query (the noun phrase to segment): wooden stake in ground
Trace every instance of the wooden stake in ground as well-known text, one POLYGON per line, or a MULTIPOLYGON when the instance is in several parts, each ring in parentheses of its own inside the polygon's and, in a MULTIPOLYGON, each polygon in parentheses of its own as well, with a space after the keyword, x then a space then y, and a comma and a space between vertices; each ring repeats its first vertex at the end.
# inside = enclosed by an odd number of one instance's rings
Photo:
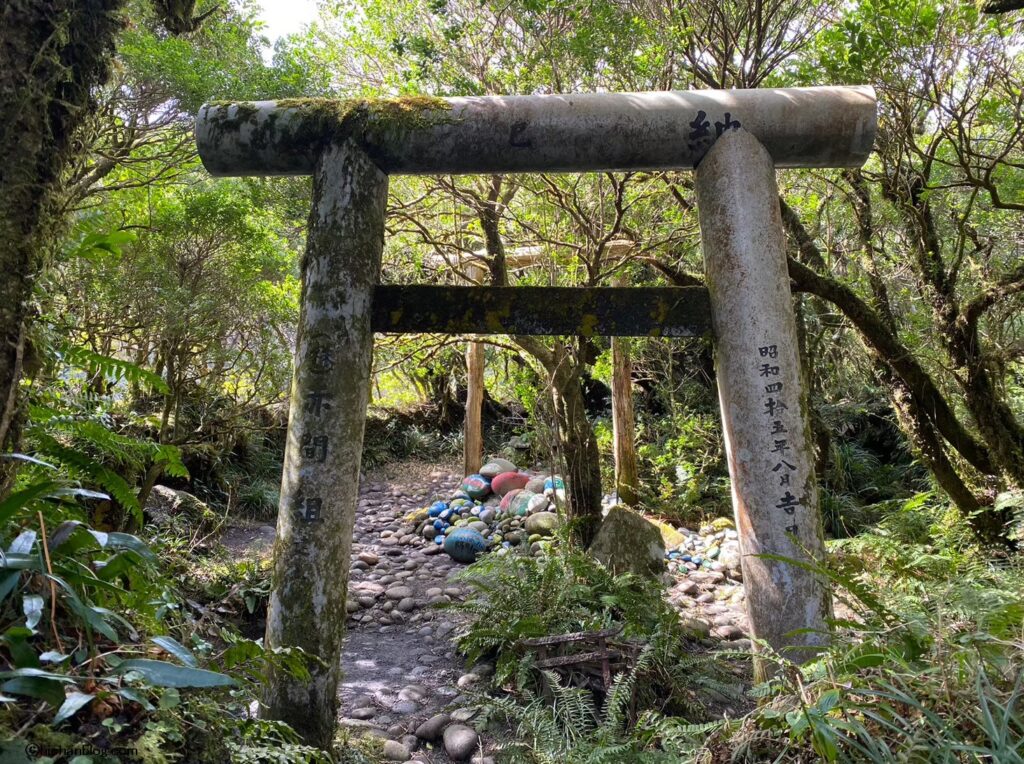
MULTIPOLYGON (((611 340, 612 368, 612 386, 613 442, 616 492, 621 502, 636 507, 638 500, 639 479, 635 440, 635 418, 632 394, 632 369, 630 353, 630 339, 614 336, 611 340)), ((626 279, 620 278, 616 279, 616 286, 623 286, 626 279)))
POLYGON ((270 674, 264 697, 266 716, 288 722, 309 743, 329 750, 336 732, 341 649, 346 615, 346 597, 366 411, 369 402, 373 337, 370 310, 373 290, 378 281, 383 244, 387 178, 352 140, 325 149, 315 172, 314 195, 302 275, 303 286, 273 571, 274 584, 269 604, 266 639, 267 648, 299 647, 323 664, 312 663, 308 680, 299 680, 277 670, 270 674))
MULTIPOLYGON (((697 200, 716 347, 716 372, 737 527, 739 531, 748 614, 753 634, 798 661, 809 659, 828 639, 827 619, 833 614, 828 581, 795 564, 758 557, 762 552, 816 564, 825 559, 806 396, 800 366, 795 319, 787 269, 785 239, 772 158, 754 136, 738 128, 721 136, 696 170, 697 200)), ((756 667, 762 676, 773 668, 760 661, 756 667)))
MULTIPOLYGON (((467 379, 467 393, 464 424, 464 475, 474 474, 481 468, 483 457, 482 406, 485 392, 484 379, 485 359, 483 342, 468 342, 466 349, 467 379)), ((470 264, 467 268, 467 273, 474 281, 483 278, 484 270, 480 265, 470 264)))

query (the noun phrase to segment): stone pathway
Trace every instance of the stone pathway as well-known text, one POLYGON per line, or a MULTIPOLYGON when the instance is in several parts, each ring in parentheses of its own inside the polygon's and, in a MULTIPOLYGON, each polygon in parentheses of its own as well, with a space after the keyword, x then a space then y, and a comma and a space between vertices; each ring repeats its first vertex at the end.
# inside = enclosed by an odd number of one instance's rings
POLYGON ((405 516, 439 498, 448 498, 462 478, 457 473, 405 464, 384 475, 372 475, 362 483, 355 527, 348 608, 350 614, 342 660, 344 675, 341 691, 342 724, 388 738, 384 754, 393 760, 418 760, 426 762, 464 761, 482 753, 476 733, 461 725, 472 717, 468 711, 447 711, 462 704, 462 691, 474 682, 477 675, 465 672, 452 644, 453 613, 432 606, 464 598, 467 588, 451 578, 466 567, 453 562, 439 547, 415 534, 415 527, 402 522, 405 516), (453 760, 445 754, 446 747, 457 755, 453 760))

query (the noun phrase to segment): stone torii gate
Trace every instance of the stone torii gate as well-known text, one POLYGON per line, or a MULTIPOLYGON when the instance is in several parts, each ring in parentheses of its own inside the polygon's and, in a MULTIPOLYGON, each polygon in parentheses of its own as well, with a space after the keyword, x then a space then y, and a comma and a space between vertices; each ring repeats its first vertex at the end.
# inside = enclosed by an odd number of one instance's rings
POLYGON ((305 682, 277 673, 269 676, 264 698, 269 716, 287 721, 310 743, 328 748, 335 733, 347 585, 374 332, 420 332, 688 336, 714 331, 717 379, 752 634, 805 659, 826 641, 832 599, 826 582, 803 567, 759 556, 762 552, 800 560, 821 560, 824 551, 807 415, 774 169, 860 166, 873 146, 877 105, 871 87, 816 88, 358 101, 301 100, 204 105, 197 118, 196 137, 204 165, 214 175, 314 175, 313 201, 302 273, 302 296, 266 639, 268 647, 297 646, 324 660, 305 682), (422 174, 625 171, 694 169, 708 288, 611 288, 399 286, 379 284, 389 174, 422 174))

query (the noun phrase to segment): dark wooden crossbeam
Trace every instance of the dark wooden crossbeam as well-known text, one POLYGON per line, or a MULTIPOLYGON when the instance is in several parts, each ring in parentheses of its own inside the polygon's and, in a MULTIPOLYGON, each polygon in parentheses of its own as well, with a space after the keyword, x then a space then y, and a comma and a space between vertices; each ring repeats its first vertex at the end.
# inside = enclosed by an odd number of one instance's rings
POLYGON ((556 287, 492 287, 417 285, 381 285, 375 289, 372 313, 373 331, 383 333, 502 334, 545 335, 690 337, 711 332, 710 306, 707 290, 701 287, 610 287, 588 288, 556 287))

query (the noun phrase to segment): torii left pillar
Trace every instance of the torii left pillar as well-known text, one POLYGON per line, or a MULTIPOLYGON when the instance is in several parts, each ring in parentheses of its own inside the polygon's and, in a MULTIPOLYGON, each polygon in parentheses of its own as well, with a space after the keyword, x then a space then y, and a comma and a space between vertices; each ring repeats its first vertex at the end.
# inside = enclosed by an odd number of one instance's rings
POLYGON ((336 731, 341 650, 346 616, 345 606, 366 412, 369 400, 373 338, 370 306, 380 272, 388 178, 352 140, 324 149, 314 173, 314 194, 302 274, 302 296, 277 531, 272 593, 269 606, 266 636, 267 647, 299 647, 321 663, 311 662, 309 679, 300 680, 278 671, 268 678, 264 699, 266 716, 288 722, 306 742, 329 750, 336 731))

